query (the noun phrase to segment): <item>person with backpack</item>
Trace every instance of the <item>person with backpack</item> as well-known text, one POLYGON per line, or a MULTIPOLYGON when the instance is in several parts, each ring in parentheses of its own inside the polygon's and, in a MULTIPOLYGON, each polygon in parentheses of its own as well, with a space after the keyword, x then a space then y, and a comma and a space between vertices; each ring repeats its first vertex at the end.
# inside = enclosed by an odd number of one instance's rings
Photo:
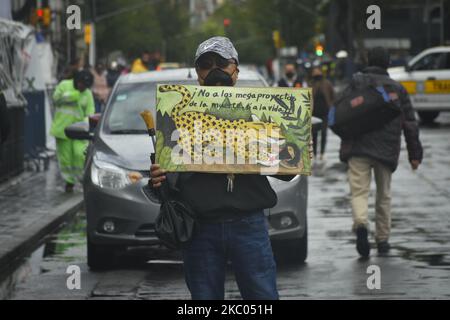
MULTIPOLYGON (((403 131, 406 142, 411 168, 415 171, 419 166, 423 157, 423 151, 419 136, 419 131, 414 112, 408 94, 403 86, 390 78, 387 71, 390 61, 389 53, 382 47, 375 47, 368 52, 368 67, 362 71, 362 74, 355 74, 351 84, 344 90, 342 97, 351 96, 356 89, 360 90, 366 86, 364 82, 375 83, 376 89, 382 94, 386 101, 396 100, 399 110, 395 117, 380 124, 376 124, 378 128, 350 138, 344 138, 341 143, 340 159, 348 163, 348 177, 351 193, 351 202, 353 214, 353 230, 356 234, 356 250, 363 257, 368 257, 370 253, 370 244, 368 238, 368 199, 373 170, 376 184, 375 225, 376 225, 375 238, 377 245, 378 253, 382 255, 388 253, 390 249, 389 239, 391 228, 391 178, 398 165, 401 143, 401 135, 403 131)), ((362 96, 351 98, 349 110, 363 109, 367 99, 362 96)), ((364 120, 368 123, 379 121, 376 113, 367 113, 364 120)), ((361 120, 355 120, 353 125, 357 126, 361 120)))

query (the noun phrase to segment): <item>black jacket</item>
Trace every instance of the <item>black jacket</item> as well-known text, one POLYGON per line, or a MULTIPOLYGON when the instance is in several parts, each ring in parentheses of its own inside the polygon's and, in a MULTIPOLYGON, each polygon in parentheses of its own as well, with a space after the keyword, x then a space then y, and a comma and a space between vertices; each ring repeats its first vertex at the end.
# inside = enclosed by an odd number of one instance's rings
MULTIPOLYGON (((167 179, 163 186, 171 197, 182 201, 190 206, 194 211, 200 220, 209 221, 220 221, 226 219, 231 219, 256 212, 268 208, 274 207, 277 202, 277 196, 275 192, 272 188, 266 176, 254 174, 235 174, 234 183, 234 187, 232 192, 227 191, 227 174, 197 173, 188 172, 186 173, 169 173, 166 175, 167 179)), ((275 178, 286 181, 292 180, 294 176, 274 176, 275 178)), ((150 187, 152 194, 155 198, 160 200, 158 192, 150 187)))
MULTIPOLYGON (((397 83, 397 91, 401 104, 401 115, 389 122, 382 128, 378 130, 370 132, 354 139, 341 142, 340 159, 345 162, 353 156, 357 156, 368 157, 379 161, 389 167, 393 172, 397 169, 401 145, 401 133, 403 131, 407 146, 409 160, 415 160, 422 161, 423 151, 421 143, 419 139, 419 131, 415 116, 408 94, 402 85, 397 83)), ((386 70, 378 67, 368 67, 362 72, 371 75, 378 80, 375 81, 390 83, 393 81, 389 76, 386 70)), ((359 77, 354 77, 352 81, 358 81, 359 77)), ((351 84, 346 90, 351 90, 352 86, 351 84)))

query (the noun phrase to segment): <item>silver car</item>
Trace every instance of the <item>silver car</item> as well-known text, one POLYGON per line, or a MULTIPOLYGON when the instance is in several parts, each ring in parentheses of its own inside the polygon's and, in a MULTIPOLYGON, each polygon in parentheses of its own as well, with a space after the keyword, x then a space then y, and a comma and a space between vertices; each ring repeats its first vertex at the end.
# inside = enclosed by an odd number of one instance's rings
MULTIPOLYGON (((65 129, 70 138, 91 140, 87 153, 85 174, 83 182, 87 221, 88 264, 91 269, 104 269, 112 266, 115 255, 119 250, 132 246, 152 245, 161 244, 154 231, 154 223, 159 211, 159 205, 146 190, 149 174, 150 158, 153 148, 144 123, 139 114, 142 110, 149 109, 155 114, 156 83, 197 84, 195 69, 179 69, 123 75, 116 84, 103 114, 96 124, 95 116, 90 119, 90 128, 78 124, 65 129)), ((307 201, 308 185, 306 176, 296 176, 291 182, 284 182, 270 177, 269 180, 278 197, 278 203, 274 208, 266 210, 269 224, 269 230, 276 256, 285 256, 302 263, 307 257, 307 201)), ((237 86, 250 87, 268 86, 263 77, 253 71, 241 69, 237 86)))

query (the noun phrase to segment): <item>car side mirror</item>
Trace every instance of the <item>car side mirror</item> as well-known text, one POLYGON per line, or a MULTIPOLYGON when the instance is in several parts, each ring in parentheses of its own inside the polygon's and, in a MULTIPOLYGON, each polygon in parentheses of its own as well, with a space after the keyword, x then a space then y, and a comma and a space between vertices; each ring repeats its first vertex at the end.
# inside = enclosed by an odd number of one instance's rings
POLYGON ((412 71, 412 67, 410 65, 406 64, 405 66, 405 70, 408 74, 409 73, 412 71))
POLYGON ((90 132, 94 132, 95 129, 99 122, 101 117, 101 113, 96 113, 90 116, 89 117, 89 130, 90 132))
POLYGON ((89 124, 85 122, 77 122, 65 128, 64 132, 68 138, 76 140, 92 140, 93 138, 93 134, 89 129, 89 124))

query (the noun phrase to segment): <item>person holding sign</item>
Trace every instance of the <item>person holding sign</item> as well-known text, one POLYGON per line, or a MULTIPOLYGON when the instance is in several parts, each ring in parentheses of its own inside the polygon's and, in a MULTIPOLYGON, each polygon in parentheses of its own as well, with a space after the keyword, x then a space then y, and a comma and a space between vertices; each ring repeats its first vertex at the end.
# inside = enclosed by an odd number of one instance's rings
MULTIPOLYGON (((227 261, 231 261, 240 293, 244 299, 279 299, 276 284, 276 267, 269 237, 266 219, 262 210, 275 206, 277 198, 266 176, 255 174, 221 174, 188 172, 168 173, 157 164, 153 164, 150 169, 152 188, 158 188, 166 182, 178 196, 180 200, 188 204, 195 212, 199 221, 198 226, 195 230, 191 241, 182 247, 186 283, 193 299, 224 299, 224 291, 225 273, 227 261)), ((230 40, 224 37, 213 37, 200 44, 195 55, 195 66, 198 78, 198 83, 202 86, 235 86, 239 73, 239 63, 238 54, 230 40)), ((283 180, 290 180, 295 176, 276 176, 283 180)))

